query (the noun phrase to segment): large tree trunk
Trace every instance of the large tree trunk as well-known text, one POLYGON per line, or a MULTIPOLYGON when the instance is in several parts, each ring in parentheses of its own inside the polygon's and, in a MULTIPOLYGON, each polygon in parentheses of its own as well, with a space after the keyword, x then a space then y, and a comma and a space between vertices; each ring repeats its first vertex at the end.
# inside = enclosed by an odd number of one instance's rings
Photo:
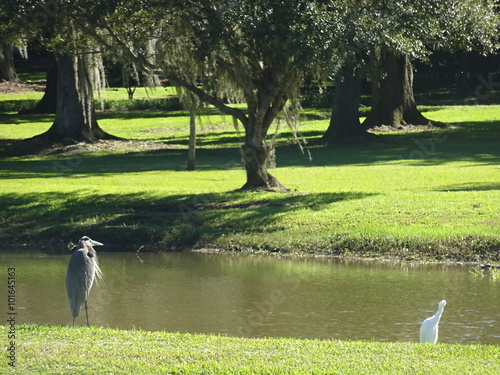
POLYGON ((13 54, 13 46, 9 44, 0 44, 0 82, 4 81, 15 82, 20 82, 15 71, 14 65, 13 54))
POLYGON ((378 86, 374 84, 373 99, 373 106, 363 125, 366 128, 382 125, 400 126, 409 125, 431 125, 435 123, 426 118, 418 111, 415 100, 413 90, 413 70, 411 62, 407 55, 400 56, 387 51, 382 53, 382 61, 385 67, 387 75, 378 86))
POLYGON ((245 125, 245 141, 242 147, 243 159, 245 167, 247 180, 241 189, 246 190, 274 189, 285 190, 287 189, 280 183, 277 178, 270 174, 268 170, 274 150, 272 145, 266 142, 266 136, 271 125, 283 108, 286 102, 286 96, 279 90, 272 90, 264 89, 255 95, 247 95, 248 120, 245 125))
POLYGON ((50 52, 48 54, 46 84, 44 95, 40 101, 37 104, 34 109, 26 112, 33 113, 43 114, 50 113, 56 113, 57 101, 57 61, 54 53, 50 52))
POLYGON ((247 136, 245 144, 242 147, 243 156, 247 180, 241 189, 246 190, 273 189, 287 190, 273 175, 271 175, 268 171, 272 149, 272 146, 266 143, 264 139, 249 139, 247 136))
POLYGON ((57 83, 56 117, 52 127, 47 131, 46 135, 53 140, 64 140, 92 142, 102 139, 117 139, 117 137, 112 136, 102 130, 97 124, 93 99, 93 89, 89 74, 86 58, 81 56, 69 57, 71 56, 57 56, 57 72, 58 76, 57 83))
POLYGON ((359 119, 359 108, 362 78, 356 73, 356 69, 352 66, 347 66, 343 69, 342 76, 337 79, 331 119, 329 126, 322 138, 323 142, 328 146, 338 141, 343 141, 367 137, 369 133, 361 125, 359 119))
POLYGON ((57 97, 55 121, 48 131, 32 138, 15 143, 8 150, 9 154, 18 155, 35 153, 59 143, 68 144, 80 142, 95 142, 101 139, 121 139, 107 133, 100 128, 96 120, 93 98, 93 91, 85 56, 57 56, 57 97))

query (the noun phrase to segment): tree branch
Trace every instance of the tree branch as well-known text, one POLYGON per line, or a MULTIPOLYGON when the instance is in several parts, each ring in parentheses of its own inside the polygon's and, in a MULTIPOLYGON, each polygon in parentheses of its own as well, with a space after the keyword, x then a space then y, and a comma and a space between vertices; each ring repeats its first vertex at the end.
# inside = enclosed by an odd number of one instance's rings
POLYGON ((221 100, 214 96, 209 94, 196 86, 172 73, 164 72, 167 78, 175 84, 183 87, 190 91, 199 97, 203 101, 214 106, 222 112, 228 115, 230 115, 238 119, 243 125, 247 130, 248 123, 248 119, 244 112, 238 109, 231 107, 227 105, 221 100))

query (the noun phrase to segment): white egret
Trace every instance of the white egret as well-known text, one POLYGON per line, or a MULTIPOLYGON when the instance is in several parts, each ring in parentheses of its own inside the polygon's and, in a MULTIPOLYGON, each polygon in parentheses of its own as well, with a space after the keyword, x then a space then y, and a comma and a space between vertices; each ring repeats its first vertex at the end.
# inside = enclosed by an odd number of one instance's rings
POLYGON ((446 304, 446 300, 442 300, 438 305, 438 310, 433 316, 426 319, 422 322, 420 329, 420 342, 436 343, 438 339, 438 328, 442 313, 446 304))
POLYGON ((73 316, 73 326, 75 321, 75 317, 79 315, 82 305, 85 305, 86 318, 87 326, 89 326, 88 312, 87 307, 87 300, 95 278, 101 278, 101 271, 98 262, 97 254, 93 246, 103 246, 103 244, 93 240, 84 235, 80 240, 76 249, 72 254, 68 265, 66 277, 66 288, 71 312, 73 316))

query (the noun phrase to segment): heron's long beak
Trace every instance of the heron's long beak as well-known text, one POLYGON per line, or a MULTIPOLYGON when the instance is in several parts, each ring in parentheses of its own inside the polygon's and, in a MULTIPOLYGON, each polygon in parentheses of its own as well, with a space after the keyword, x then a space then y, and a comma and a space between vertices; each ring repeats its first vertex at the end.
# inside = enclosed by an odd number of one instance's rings
POLYGON ((95 246, 104 246, 103 243, 97 242, 99 241, 91 240, 92 245, 95 246))

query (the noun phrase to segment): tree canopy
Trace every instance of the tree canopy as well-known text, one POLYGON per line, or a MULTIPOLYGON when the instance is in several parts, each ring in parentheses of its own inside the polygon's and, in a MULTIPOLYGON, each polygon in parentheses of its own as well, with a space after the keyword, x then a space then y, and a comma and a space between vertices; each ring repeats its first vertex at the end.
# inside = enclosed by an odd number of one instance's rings
POLYGON ((346 27, 343 63, 344 67, 336 78, 337 93, 330 125, 323 138, 324 142, 328 144, 340 139, 355 137, 367 137, 366 128, 378 125, 426 124, 430 122, 417 109, 412 88, 413 72, 411 61, 417 59, 426 61, 431 53, 437 49, 453 51, 462 50, 478 50, 484 53, 495 51, 498 47, 498 32, 499 20, 494 1, 438 0, 424 0, 408 1, 404 0, 378 1, 369 1, 347 2, 344 20, 346 27), (360 77, 369 78, 374 84, 372 110, 362 126, 359 121, 359 116, 356 104, 359 100, 359 89, 352 87, 360 84, 360 77))
MULTIPOLYGON (((247 174, 246 188, 282 187, 278 180, 266 170, 271 152, 265 138, 273 122, 281 111, 292 113, 286 106, 289 100, 292 109, 296 107, 300 86, 304 73, 316 74, 324 66, 331 66, 335 56, 334 49, 324 47, 332 43, 340 29, 333 19, 322 15, 324 10, 321 4, 315 1, 294 0, 289 2, 262 0, 230 1, 180 1, 173 0, 136 2, 142 8, 132 12, 124 19, 122 12, 115 12, 95 23, 100 30, 96 37, 119 54, 130 59, 142 69, 159 72, 176 84, 194 93, 203 101, 213 105, 223 112, 236 118, 245 129, 245 138, 242 150, 247 174), (244 101, 248 107, 244 110, 229 105, 234 101, 244 101)), ((287 117, 293 123, 293 115, 287 117)))

